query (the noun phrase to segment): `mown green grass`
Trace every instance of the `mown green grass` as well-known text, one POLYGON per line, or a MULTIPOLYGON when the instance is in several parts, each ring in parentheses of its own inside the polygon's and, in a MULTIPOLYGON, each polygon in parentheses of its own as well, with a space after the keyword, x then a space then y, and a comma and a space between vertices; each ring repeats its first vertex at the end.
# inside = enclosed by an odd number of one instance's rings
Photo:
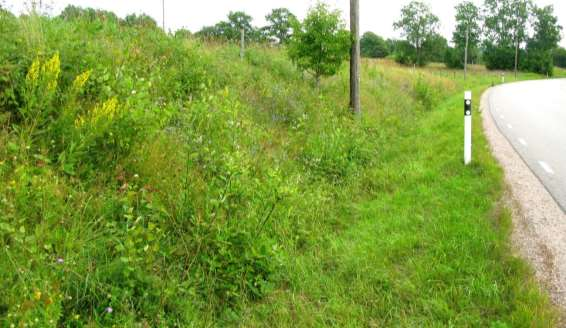
MULTIPOLYGON (((473 166, 462 165, 462 91, 473 88, 476 107, 481 92, 499 77, 477 68, 464 83, 461 73, 436 66, 414 71, 388 62, 364 61, 362 99, 364 114, 359 121, 348 114, 348 79, 346 66, 337 77, 325 79, 317 90, 312 79, 297 71, 281 49, 251 46, 242 62, 237 46, 171 38, 156 28, 128 26, 102 19, 69 21, 34 16, 17 18, 4 14, 0 16, 0 134, 0 206, 0 281, 7 282, 0 287, 0 325, 51 327, 224 326, 462 326, 525 327, 553 325, 555 313, 544 293, 539 291, 526 264, 512 256, 508 239, 511 219, 498 203, 502 193, 502 173, 489 153, 476 112, 473 166), (86 70, 92 73, 83 86, 75 87, 75 78, 86 70), (34 63, 53 63, 31 79, 34 63)), ((541 77, 521 74, 520 79, 541 77)))

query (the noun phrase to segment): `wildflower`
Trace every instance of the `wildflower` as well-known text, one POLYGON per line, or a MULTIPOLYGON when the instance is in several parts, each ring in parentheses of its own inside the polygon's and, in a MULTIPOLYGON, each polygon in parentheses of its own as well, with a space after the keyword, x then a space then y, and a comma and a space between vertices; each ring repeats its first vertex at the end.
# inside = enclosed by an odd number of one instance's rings
POLYGON ((98 121, 102 118, 106 118, 111 119, 114 117, 117 112, 118 108, 118 101, 115 97, 108 100, 101 105, 94 108, 91 114, 91 118, 94 123, 98 121))
POLYGON ((34 299, 38 301, 39 300, 41 299, 42 293, 39 291, 35 291, 34 294, 34 299))
POLYGON ((48 79, 48 90, 53 91, 56 89, 60 72, 60 58, 57 52, 53 57, 44 64, 41 71, 45 74, 48 79))
POLYGON ((134 174, 134 178, 137 179, 139 178, 139 175, 138 174, 134 174))
POLYGON ((40 61, 37 57, 33 62, 27 74, 26 79, 28 82, 32 82, 32 83, 38 80, 39 76, 39 72, 41 65, 40 61))
POLYGON ((62 258, 57 258, 57 261, 56 259, 57 264, 64 264, 64 259, 62 258))
POLYGON ((75 127, 78 128, 82 127, 85 123, 85 121, 84 117, 80 116, 75 120, 75 127))
POLYGON ((111 314, 113 312, 113 308, 111 307, 106 307, 105 310, 106 313, 111 314))
POLYGON ((76 77, 73 83, 73 90, 78 91, 83 88, 84 84, 85 85, 89 78, 92 72, 92 70, 88 70, 84 72, 76 77))

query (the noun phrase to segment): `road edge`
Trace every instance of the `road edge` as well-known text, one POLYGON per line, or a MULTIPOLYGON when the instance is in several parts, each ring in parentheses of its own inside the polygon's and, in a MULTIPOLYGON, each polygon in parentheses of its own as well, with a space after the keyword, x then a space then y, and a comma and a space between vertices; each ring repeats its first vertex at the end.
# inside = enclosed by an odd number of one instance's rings
POLYGON ((553 303, 561 309, 562 315, 560 326, 566 327, 566 216, 560 207, 544 186, 523 160, 500 130, 492 116, 490 105, 490 95, 494 88, 490 88, 482 94, 480 108, 482 119, 482 126, 492 154, 502 168, 505 178, 506 191, 503 200, 504 204, 511 212, 513 224, 512 241, 514 250, 533 267, 537 279, 541 285, 549 294, 553 303))

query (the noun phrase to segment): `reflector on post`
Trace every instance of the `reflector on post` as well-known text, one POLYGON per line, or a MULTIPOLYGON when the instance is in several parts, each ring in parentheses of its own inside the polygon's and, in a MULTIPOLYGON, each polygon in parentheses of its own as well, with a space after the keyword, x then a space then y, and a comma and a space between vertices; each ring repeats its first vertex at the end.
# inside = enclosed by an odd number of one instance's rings
POLYGON ((465 100, 464 107, 464 114, 465 118, 464 119, 465 128, 464 145, 464 161, 466 165, 470 164, 472 157, 472 91, 466 91, 464 96, 465 100))

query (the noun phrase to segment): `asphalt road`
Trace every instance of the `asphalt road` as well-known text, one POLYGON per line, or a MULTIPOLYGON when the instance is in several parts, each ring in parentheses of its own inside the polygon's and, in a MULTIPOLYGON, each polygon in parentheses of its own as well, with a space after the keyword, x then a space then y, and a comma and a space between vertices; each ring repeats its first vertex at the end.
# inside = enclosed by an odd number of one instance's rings
POLYGON ((501 85, 492 89, 489 98, 489 109, 498 127, 526 163, 548 190, 564 211, 566 210, 566 79, 559 80, 545 80, 521 82, 501 85))

